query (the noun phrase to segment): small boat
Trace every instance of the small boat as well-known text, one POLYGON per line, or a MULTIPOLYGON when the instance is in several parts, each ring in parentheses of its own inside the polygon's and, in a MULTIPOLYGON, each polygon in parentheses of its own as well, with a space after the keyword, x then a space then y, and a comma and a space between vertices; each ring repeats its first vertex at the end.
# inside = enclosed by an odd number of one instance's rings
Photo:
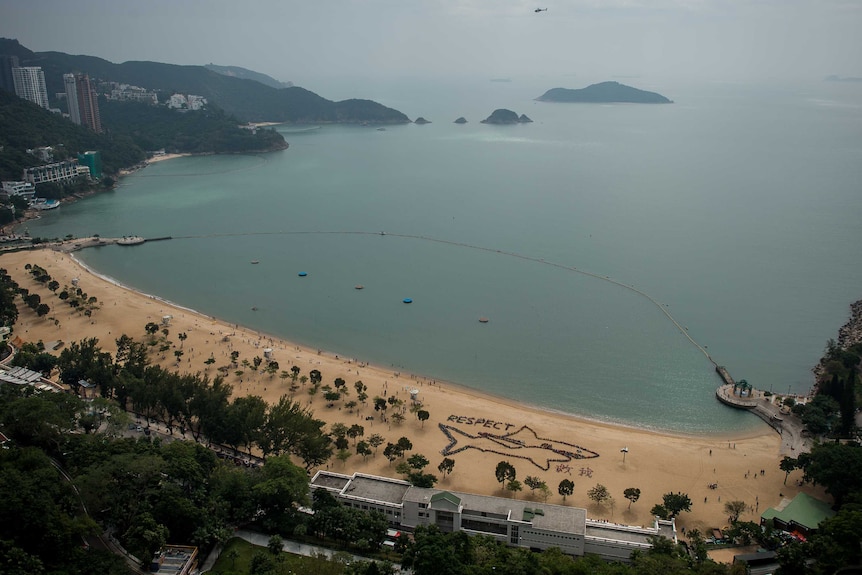
POLYGON ((259 260, 253 260, 252 259, 251 264, 259 264, 259 260))
POLYGON ((386 131, 386 128, 382 127, 380 127, 376 129, 378 130, 376 131, 386 131))
POLYGON ((355 287, 356 290, 360 290, 364 289, 364 285, 360 284, 357 284, 355 287))
POLYGON ((298 273, 299 278, 300 277, 306 277, 308 275, 307 272, 302 271, 298 273))
POLYGON ((250 309, 253 311, 257 311, 258 309, 258 307, 254 306, 250 309))
POLYGON ((480 317, 479 320, 480 323, 488 323, 489 321, 490 320, 486 317, 480 317))
POLYGON ((403 301, 403 303, 408 304, 412 303, 414 301, 410 298, 405 298, 401 301, 403 301))

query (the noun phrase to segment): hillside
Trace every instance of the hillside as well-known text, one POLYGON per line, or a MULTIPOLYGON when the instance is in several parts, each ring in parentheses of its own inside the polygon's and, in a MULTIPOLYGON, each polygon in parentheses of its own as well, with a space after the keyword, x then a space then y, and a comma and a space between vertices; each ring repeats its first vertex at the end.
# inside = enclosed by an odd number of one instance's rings
POLYGON ((101 150, 103 168, 106 174, 118 172, 120 168, 134 165, 144 160, 146 156, 140 147, 128 136, 97 134, 58 115, 47 111, 35 104, 19 98, 13 94, 0 89, 0 180, 20 180, 24 168, 44 164, 25 150, 45 146, 54 146, 54 159, 59 161, 87 150, 101 150))
POLYGON ((293 82, 281 82, 265 74, 237 66, 221 66, 210 63, 204 66, 208 69, 223 75, 256 81, 260 83, 277 89, 293 87, 293 82))
POLYGON ((551 89, 537 99, 538 101, 549 102, 584 103, 673 103, 667 97, 654 92, 648 92, 612 81, 594 84, 582 89, 575 89, 557 88, 551 89))
POLYGON ((135 61, 116 64, 100 58, 54 52, 33 52, 20 45, 17 40, 0 39, 0 54, 18 55, 22 66, 41 66, 45 74, 48 95, 64 91, 62 74, 72 72, 82 72, 101 80, 132 84, 160 92, 166 96, 175 93, 200 95, 243 122, 330 123, 372 123, 389 124, 408 123, 409 119, 402 113, 369 100, 348 100, 333 102, 303 88, 293 87, 277 89, 253 80, 224 75, 202 66, 183 66, 153 62, 135 61))

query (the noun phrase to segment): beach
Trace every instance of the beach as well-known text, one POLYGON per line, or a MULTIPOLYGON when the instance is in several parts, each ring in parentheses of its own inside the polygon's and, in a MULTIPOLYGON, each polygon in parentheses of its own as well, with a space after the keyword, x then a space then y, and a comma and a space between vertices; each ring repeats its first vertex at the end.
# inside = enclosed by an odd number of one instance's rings
MULTIPOLYGON (((218 367, 230 364, 230 352, 239 351, 239 361, 264 356, 267 348, 282 371, 298 365, 302 376, 317 368, 325 385, 343 377, 351 395, 329 406, 321 394, 308 395, 306 383, 295 393, 295 400, 313 410, 315 416, 327 422, 364 425, 365 438, 376 432, 392 442, 403 436, 413 443, 412 453, 422 453, 431 463, 425 471, 440 476, 436 468, 446 453, 456 463, 450 476, 437 482, 437 488, 509 497, 513 494, 502 490, 493 470, 502 459, 514 465, 521 483, 529 475, 545 481, 551 492, 548 502, 587 508, 588 517, 633 525, 651 524, 650 510, 665 493, 681 491, 691 496, 692 510, 677 519, 678 526, 706 533, 727 523, 723 503, 740 499, 750 506, 740 519, 758 522, 760 513, 799 492, 800 471, 793 471, 784 486, 785 474, 778 469, 780 436, 763 424, 745 435, 685 436, 611 425, 538 409, 447 383, 410 375, 282 340, 207 316, 117 284, 86 269, 71 255, 43 249, 2 254, 0 264, 20 285, 39 295, 52 311, 40 319, 27 306, 19 305, 20 314, 12 336, 27 341, 77 341, 95 336, 104 350, 115 353, 115 340, 124 334, 140 341, 145 337, 145 325, 170 315, 168 339, 184 352, 178 363, 172 351, 150 357, 152 362, 167 368, 216 376, 218 367), (99 301, 90 318, 70 308, 25 270, 27 263, 43 267, 62 286, 71 286, 74 277, 82 290, 99 301), (374 411, 373 398, 396 396, 409 406, 412 389, 430 417, 423 423, 407 409, 403 423, 394 423, 390 409, 387 423, 374 411), (586 492, 598 483, 607 487, 615 503, 598 506, 590 501, 586 492), (368 402, 350 413, 343 403, 357 397, 353 383, 360 380, 367 386, 368 402), (562 479, 574 481, 574 493, 564 501, 556 489, 562 479), (622 491, 632 486, 641 490, 640 499, 630 506, 622 491), (560 458, 559 451, 569 451, 573 458, 560 458), (182 343, 176 336, 181 332, 188 336, 182 343), (212 356, 216 363, 204 364, 212 356)), ((259 395, 271 404, 290 392, 291 380, 243 367, 230 369, 225 380, 233 386, 233 396, 259 395)), ((395 464, 384 458, 382 446, 376 455, 364 459, 355 454, 343 463, 334 457, 322 468, 348 474, 359 472, 396 477, 395 464)), ((525 486, 516 498, 542 500, 525 486)), ((607 401, 622 401, 626 398, 609 397, 607 401)), ((109 249, 136 249, 116 245, 109 249)))

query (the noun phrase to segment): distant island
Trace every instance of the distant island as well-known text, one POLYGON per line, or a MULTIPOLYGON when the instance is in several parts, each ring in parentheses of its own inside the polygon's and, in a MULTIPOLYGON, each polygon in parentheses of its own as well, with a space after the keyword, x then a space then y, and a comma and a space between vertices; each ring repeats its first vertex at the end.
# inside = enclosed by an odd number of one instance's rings
POLYGON ((609 81, 591 85, 582 89, 552 88, 536 99, 543 102, 588 103, 631 103, 662 104, 673 103, 671 100, 660 94, 642 90, 618 83, 614 81, 609 81))
POLYGON ((431 123, 431 122, 423 117, 419 117, 413 122, 416 124, 422 125, 426 124, 431 123))
POLYGON ((507 109, 497 109, 487 118, 480 123, 489 124, 499 124, 503 125, 523 123, 532 123, 531 119, 525 115, 518 116, 515 112, 507 109))
POLYGON ((462 116, 455 120, 454 123, 459 124, 463 124, 467 123, 467 119, 462 116))

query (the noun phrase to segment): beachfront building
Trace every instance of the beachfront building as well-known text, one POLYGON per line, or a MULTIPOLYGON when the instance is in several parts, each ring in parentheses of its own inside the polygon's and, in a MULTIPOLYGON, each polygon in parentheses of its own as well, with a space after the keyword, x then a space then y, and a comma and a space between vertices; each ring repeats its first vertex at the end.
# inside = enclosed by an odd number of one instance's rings
POLYGON ((12 74, 16 96, 31 101, 44 108, 49 110, 49 104, 43 70, 39 67, 17 67, 12 69, 12 74))
POLYGON ((33 200, 35 192, 35 187, 32 183, 24 181, 3 181, 0 185, 0 196, 8 198, 12 196, 18 196, 23 197, 29 201, 33 200))
POLYGON ((23 179, 35 186, 41 183, 52 182, 69 182, 81 177, 88 178, 91 172, 87 166, 80 166, 77 160, 67 160, 69 161, 59 162, 28 168, 24 170, 23 179))
POLYGON ((791 500, 784 498, 777 507, 767 509, 761 516, 759 524, 764 525, 771 520, 775 528, 783 530, 802 538, 807 538, 816 531, 819 525, 823 520, 833 517, 835 513, 829 504, 803 493, 799 493, 791 500))
POLYGON ((365 511, 380 511, 391 525, 410 532, 420 525, 435 525, 445 532, 462 531, 471 535, 487 535, 505 544, 540 551, 555 547, 567 554, 575 556, 594 554, 608 560, 627 561, 635 549, 644 550, 650 548, 649 537, 661 535, 677 541, 674 521, 655 520, 654 525, 648 528, 622 525, 587 519, 585 510, 581 508, 417 487, 401 480, 357 473, 347 475, 318 470, 311 482, 311 489, 326 488, 340 503, 365 511))

